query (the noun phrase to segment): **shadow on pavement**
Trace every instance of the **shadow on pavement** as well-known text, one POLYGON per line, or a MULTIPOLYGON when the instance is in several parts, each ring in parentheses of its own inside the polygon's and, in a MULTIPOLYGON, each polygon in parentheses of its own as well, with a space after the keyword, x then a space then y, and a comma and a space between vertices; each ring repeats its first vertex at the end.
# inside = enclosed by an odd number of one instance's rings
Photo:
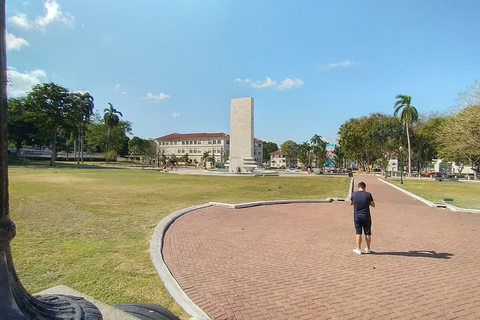
POLYGON ((386 255, 401 256, 416 257, 433 258, 446 259, 450 259, 453 254, 449 253, 438 253, 434 251, 430 251, 426 250, 424 251, 419 251, 397 252, 372 252, 373 254, 378 255, 386 255))

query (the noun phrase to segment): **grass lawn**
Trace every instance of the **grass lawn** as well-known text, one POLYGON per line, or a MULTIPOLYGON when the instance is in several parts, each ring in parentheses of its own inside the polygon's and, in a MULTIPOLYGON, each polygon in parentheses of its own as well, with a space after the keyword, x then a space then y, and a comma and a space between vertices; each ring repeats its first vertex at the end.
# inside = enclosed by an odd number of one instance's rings
POLYGON ((437 182, 433 179, 404 179, 404 184, 400 185, 398 180, 389 179, 388 182, 393 183, 404 189, 435 203, 441 202, 445 199, 453 199, 453 202, 447 202, 461 208, 472 209, 480 209, 480 183, 466 182, 461 182, 457 183, 451 182, 437 182))
POLYGON ((164 216, 180 209, 209 202, 241 203, 261 200, 324 199, 328 197, 347 197, 350 179, 335 177, 226 177, 167 174, 150 170, 110 169, 86 169, 9 167, 10 211, 11 218, 17 226, 17 235, 11 244, 17 272, 23 284, 31 294, 56 285, 64 284, 111 305, 136 302, 160 304, 184 319, 188 319, 188 315, 176 304, 165 289, 150 260, 149 245, 155 227, 164 216))

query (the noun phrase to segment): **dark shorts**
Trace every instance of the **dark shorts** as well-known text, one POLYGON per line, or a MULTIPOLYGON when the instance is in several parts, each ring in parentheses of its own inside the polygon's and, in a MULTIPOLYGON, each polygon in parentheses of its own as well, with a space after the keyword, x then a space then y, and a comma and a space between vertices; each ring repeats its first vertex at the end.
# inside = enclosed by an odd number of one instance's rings
POLYGON ((357 236, 362 234, 362 228, 365 235, 371 235, 371 225, 372 223, 371 218, 363 215, 355 215, 354 218, 354 223, 357 236))

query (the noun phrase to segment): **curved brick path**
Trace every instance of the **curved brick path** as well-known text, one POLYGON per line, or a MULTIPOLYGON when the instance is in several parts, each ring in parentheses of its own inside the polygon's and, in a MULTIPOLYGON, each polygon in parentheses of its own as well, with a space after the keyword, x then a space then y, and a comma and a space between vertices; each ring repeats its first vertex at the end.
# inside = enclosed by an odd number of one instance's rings
POLYGON ((352 209, 347 202, 335 202, 328 204, 302 204, 263 206, 236 210, 219 207, 210 207, 186 214, 173 223, 165 235, 163 255, 169 269, 188 296, 213 319, 413 319, 417 318, 440 319, 480 319, 480 214, 456 213, 443 209, 431 208, 380 182, 376 177, 358 176, 355 181, 366 181, 368 191, 373 193, 377 206, 372 210, 373 220, 372 255, 355 255, 352 251, 354 240, 352 209))

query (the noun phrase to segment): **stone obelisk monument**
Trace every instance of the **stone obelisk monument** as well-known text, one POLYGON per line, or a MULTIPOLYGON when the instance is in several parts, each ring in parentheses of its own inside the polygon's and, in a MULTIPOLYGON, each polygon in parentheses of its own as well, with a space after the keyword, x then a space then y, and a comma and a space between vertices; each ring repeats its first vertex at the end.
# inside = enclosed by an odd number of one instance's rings
POLYGON ((252 172, 257 165, 254 157, 254 99, 250 97, 249 98, 231 99, 230 142, 229 171, 232 172, 252 172))

